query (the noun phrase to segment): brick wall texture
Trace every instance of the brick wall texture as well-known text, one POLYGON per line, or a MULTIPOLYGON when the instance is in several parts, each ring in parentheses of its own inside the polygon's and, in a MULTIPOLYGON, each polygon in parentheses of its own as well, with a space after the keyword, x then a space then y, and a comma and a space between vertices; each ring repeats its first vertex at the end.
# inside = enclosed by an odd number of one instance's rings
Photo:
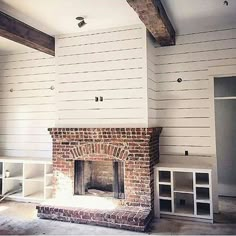
POLYGON ((54 184, 54 197, 60 197, 73 196, 74 192, 74 160, 101 161, 111 161, 115 160, 124 162, 124 170, 125 174, 124 178, 125 192, 125 200, 123 200, 123 204, 127 206, 132 206, 143 207, 153 209, 154 197, 154 175, 153 166, 158 163, 159 157, 159 136, 162 128, 50 128, 49 130, 53 140, 53 162, 54 184))

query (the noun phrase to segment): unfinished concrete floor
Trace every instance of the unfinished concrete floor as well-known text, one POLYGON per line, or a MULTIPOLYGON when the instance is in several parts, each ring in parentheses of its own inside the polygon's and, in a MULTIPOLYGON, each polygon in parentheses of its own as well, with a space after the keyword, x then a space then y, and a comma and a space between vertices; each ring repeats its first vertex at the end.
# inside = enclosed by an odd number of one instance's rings
MULTIPOLYGON (((66 235, 137 235, 145 235, 147 234, 101 227, 75 224, 70 223, 46 220, 38 219, 36 215, 35 204, 27 203, 20 203, 9 201, 0 202, 0 235, 20 235, 31 234, 66 235)), ((213 224, 200 223, 188 221, 162 219, 154 221, 151 226, 149 234, 181 234, 179 235, 188 234, 188 235, 195 234, 210 234, 214 235, 225 234, 236 234, 236 198, 220 198, 220 214, 215 215, 215 223, 213 224)))

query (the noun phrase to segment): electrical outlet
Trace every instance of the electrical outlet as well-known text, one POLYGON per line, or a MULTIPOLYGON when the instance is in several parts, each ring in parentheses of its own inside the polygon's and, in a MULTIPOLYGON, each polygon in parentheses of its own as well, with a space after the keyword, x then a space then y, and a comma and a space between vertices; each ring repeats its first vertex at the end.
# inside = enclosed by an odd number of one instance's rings
POLYGON ((188 150, 185 151, 185 156, 188 156, 189 154, 188 150))

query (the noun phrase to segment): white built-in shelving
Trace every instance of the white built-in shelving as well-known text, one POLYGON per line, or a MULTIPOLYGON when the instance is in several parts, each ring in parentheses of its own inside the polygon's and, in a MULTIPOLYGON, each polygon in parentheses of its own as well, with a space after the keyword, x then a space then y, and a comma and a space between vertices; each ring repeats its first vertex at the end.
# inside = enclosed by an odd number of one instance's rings
POLYGON ((10 192, 15 192, 7 197, 10 199, 32 201, 36 202, 44 200, 52 197, 52 180, 53 176, 52 171, 52 164, 51 160, 44 160, 26 158, 0 157, 0 195, 4 195, 10 192), (9 172, 9 176, 7 176, 7 172, 9 172))
POLYGON ((193 220, 200 220, 209 222, 213 222, 212 192, 211 168, 202 167, 196 166, 185 166, 178 164, 173 164, 161 163, 156 166, 155 171, 155 215, 158 217, 188 217, 193 220))

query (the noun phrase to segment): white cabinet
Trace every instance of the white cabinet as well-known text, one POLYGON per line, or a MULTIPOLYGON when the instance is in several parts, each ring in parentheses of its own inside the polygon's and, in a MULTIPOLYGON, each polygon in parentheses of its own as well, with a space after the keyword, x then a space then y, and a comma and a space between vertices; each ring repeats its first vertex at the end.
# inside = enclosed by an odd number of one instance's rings
POLYGON ((44 200, 52 197, 52 164, 51 160, 41 160, 26 158, 22 158, 2 157, 0 160, 0 195, 5 195, 9 193, 13 193, 7 197, 11 199, 25 200, 35 202, 44 200))
POLYGON ((183 166, 178 164, 174 164, 160 163, 155 168, 155 217, 187 217, 192 219, 210 222, 213 222, 212 190, 212 173, 211 168, 202 168, 198 166, 183 166))

